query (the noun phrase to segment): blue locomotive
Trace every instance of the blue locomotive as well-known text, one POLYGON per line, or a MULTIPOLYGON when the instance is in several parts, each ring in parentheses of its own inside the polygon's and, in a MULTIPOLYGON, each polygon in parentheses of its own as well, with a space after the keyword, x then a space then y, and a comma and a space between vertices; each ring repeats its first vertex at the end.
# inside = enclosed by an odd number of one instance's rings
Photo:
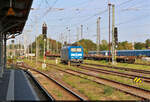
MULTIPOLYGON (((150 57, 150 49, 145 49, 147 50, 117 50, 116 54, 117 52, 117 56, 145 56, 150 57)), ((107 56, 109 53, 109 51, 100 51, 100 54, 105 55, 107 56)), ((95 54, 98 52, 94 51, 89 51, 88 55, 89 54, 95 54)))
POLYGON ((66 63, 70 62, 68 63, 72 64, 81 65, 79 64, 83 62, 83 56, 84 58, 83 53, 84 55, 82 46, 64 46, 61 50, 60 56, 61 58, 61 62, 66 63))

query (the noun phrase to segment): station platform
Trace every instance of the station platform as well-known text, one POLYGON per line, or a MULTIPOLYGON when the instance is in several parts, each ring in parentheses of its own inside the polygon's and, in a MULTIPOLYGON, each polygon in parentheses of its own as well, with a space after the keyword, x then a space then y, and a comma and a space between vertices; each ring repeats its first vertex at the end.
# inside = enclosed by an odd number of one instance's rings
POLYGON ((21 100, 22 101, 36 101, 41 100, 41 97, 39 97, 37 90, 34 86, 32 82, 29 79, 24 71, 19 69, 5 69, 4 71, 3 78, 0 78, 0 101, 8 101, 12 100, 13 102, 13 100, 17 101, 21 100))

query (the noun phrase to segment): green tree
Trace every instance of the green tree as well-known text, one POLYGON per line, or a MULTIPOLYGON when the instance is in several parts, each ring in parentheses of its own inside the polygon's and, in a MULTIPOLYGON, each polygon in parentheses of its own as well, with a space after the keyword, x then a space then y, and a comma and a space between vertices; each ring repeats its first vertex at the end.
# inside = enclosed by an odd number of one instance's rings
POLYGON ((132 50, 132 43, 130 43, 127 41, 122 41, 124 42, 119 42, 118 44, 118 48, 116 49, 121 50, 132 50))
POLYGON ((148 39, 145 41, 145 45, 146 49, 150 48, 150 39, 148 39))
POLYGON ((145 43, 137 42, 135 42, 134 47, 136 49, 147 49, 145 47, 145 43))
POLYGON ((106 50, 108 50, 109 47, 107 41, 106 40, 102 40, 100 45, 100 49, 101 51, 106 50))
POLYGON ((86 54, 88 53, 88 51, 92 51, 96 50, 96 44, 90 40, 88 39, 83 39, 78 42, 75 42, 75 44, 81 45, 83 47, 85 55, 86 54))
MULTIPOLYGON (((50 47, 50 53, 55 53, 55 54, 60 52, 61 47, 61 43, 56 41, 57 40, 50 39, 52 38, 47 38, 47 40, 46 44, 47 44, 47 41, 49 43, 50 47), (57 50, 58 47, 58 52, 56 52, 57 50), (57 43, 57 44, 56 45, 56 43, 57 43)), ((38 51, 40 56, 43 57, 43 51, 44 53, 43 49, 44 51, 44 41, 43 34, 39 35, 37 38, 38 46, 39 50, 38 51)), ((35 53, 36 51, 36 44, 35 40, 32 44, 32 52, 35 53)), ((31 43, 29 46, 29 47, 31 51, 31 43)), ((47 46, 45 44, 45 46, 46 48, 47 46)))

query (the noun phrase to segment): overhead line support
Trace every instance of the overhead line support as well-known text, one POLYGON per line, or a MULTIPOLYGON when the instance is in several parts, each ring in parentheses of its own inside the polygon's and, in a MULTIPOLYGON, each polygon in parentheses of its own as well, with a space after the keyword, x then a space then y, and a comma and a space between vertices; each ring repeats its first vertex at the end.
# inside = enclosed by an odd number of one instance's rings
POLYGON ((112 5, 112 64, 116 64, 115 57, 115 42, 114 35, 115 21, 115 5, 112 5))

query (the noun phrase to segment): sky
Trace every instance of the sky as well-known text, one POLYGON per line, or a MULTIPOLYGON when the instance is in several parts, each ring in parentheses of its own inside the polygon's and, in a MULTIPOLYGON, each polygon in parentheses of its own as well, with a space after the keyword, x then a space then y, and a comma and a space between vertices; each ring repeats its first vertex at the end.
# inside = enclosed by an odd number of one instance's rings
MULTIPOLYGON (((60 37, 62 33, 63 39, 64 39, 68 41, 69 39, 68 38, 69 32, 66 28, 68 27, 70 30, 70 42, 74 42, 77 41, 77 29, 80 29, 80 26, 83 25, 83 38, 92 40, 92 41, 96 42, 96 31, 97 27, 96 23, 98 17, 101 17, 100 22, 100 39, 102 40, 104 39, 108 41, 108 2, 115 5, 115 26, 118 27, 118 40, 120 41, 139 42, 143 42, 147 39, 150 38, 150 0, 33 0, 32 9, 30 12, 29 16, 23 31, 23 34, 15 38, 17 43, 18 41, 19 43, 19 39, 23 39, 20 42, 24 42, 23 43, 27 42, 28 44, 34 41, 36 36, 37 36, 42 33, 42 25, 45 21, 48 27, 48 31, 47 36, 58 41, 61 41, 60 37)), ((81 37, 78 38, 81 39, 81 37)))

